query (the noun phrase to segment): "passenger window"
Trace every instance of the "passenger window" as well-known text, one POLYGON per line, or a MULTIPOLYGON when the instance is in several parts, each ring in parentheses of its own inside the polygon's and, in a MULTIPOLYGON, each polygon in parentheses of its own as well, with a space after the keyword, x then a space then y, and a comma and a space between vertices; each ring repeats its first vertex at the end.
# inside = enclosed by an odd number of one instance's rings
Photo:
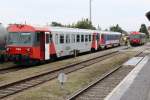
POLYGON ((73 37, 71 39, 72 43, 75 43, 75 35, 73 33, 71 37, 73 37))
POLYGON ((70 43, 70 35, 67 34, 66 37, 66 43, 70 43))
POLYGON ((49 39, 50 42, 52 42, 52 34, 50 34, 49 39))
POLYGON ((81 35, 81 42, 84 42, 84 35, 81 35))
POLYGON ((80 35, 77 35, 77 39, 76 37, 78 43, 79 41, 80 43, 80 35))
POLYGON ((91 41, 91 35, 89 35, 89 41, 91 41))
POLYGON ((46 44, 50 43, 49 42, 49 34, 46 34, 46 44))
POLYGON ((61 34, 60 37, 60 44, 63 44, 64 42, 64 35, 61 34))
POLYGON ((98 33, 96 36, 96 40, 99 40, 100 35, 98 33))
POLYGON ((58 44, 58 34, 56 34, 55 37, 55 43, 58 44))
POLYGON ((95 40, 95 35, 92 35, 92 40, 95 40))
POLYGON ((85 42, 88 42, 88 35, 85 35, 85 42))

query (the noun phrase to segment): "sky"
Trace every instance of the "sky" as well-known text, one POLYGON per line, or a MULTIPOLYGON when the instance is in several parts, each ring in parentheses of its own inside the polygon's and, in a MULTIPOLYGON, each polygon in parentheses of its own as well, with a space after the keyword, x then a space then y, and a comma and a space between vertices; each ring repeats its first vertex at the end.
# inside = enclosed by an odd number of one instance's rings
MULTIPOLYGON (((24 23, 38 25, 47 25, 45 24, 50 23, 53 21, 59 22, 63 24, 70 24, 82 19, 83 18, 89 18, 89 0, 2 0, 0 4, 0 22, 4 24, 4 25, 16 23, 24 23)), ((150 22, 148 20, 145 16, 146 12, 150 11, 150 0, 92 0, 92 19, 93 25, 98 26, 98 25, 103 29, 108 28, 113 25, 119 24, 124 30, 129 31, 138 31, 140 27, 140 25, 144 23, 148 26, 150 26, 150 22)))

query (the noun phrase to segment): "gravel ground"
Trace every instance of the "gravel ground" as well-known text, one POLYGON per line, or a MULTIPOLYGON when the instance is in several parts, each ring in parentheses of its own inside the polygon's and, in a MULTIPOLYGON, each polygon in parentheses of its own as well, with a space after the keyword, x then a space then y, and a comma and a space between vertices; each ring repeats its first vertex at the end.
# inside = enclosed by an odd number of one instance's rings
POLYGON ((0 69, 8 68, 12 66, 14 66, 16 65, 10 62, 6 62, 8 63, 0 63, 0 69))

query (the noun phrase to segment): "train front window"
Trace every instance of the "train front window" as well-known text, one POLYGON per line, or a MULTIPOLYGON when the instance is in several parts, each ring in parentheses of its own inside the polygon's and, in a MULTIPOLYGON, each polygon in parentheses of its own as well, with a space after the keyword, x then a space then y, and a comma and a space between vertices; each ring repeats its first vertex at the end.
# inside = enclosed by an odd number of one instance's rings
POLYGON ((10 45, 32 45, 33 43, 33 41, 32 36, 33 38, 32 33, 9 33, 9 40, 8 40, 10 45))
POLYGON ((133 39, 137 39, 141 37, 138 35, 131 35, 130 38, 133 39))

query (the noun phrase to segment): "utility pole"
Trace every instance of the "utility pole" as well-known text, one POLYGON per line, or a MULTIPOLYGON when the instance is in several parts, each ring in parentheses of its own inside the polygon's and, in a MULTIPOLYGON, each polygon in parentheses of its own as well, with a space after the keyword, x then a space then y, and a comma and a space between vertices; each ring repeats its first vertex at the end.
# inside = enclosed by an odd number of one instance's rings
POLYGON ((92 21, 92 0, 89 0, 89 19, 91 23, 92 21))

